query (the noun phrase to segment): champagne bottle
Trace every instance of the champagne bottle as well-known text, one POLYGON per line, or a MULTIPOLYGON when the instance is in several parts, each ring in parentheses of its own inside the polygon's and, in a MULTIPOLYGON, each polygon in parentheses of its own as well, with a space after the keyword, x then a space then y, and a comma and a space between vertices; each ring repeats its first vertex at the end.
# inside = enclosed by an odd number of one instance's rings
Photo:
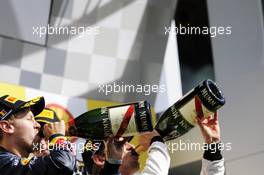
POLYGON ((173 105, 166 110, 162 115, 156 124, 155 128, 163 138, 165 141, 175 139, 186 133, 196 125, 196 116, 203 116, 208 117, 214 113, 225 104, 225 99, 221 91, 217 86, 212 80, 208 79, 203 81, 196 87, 191 90, 173 105))
POLYGON ((86 138, 99 139, 104 139, 112 135, 119 137, 123 136, 124 137, 132 136, 143 132, 152 131, 153 129, 151 117, 151 112, 149 103, 146 101, 139 101, 141 102, 132 103, 121 105, 109 107, 98 108, 84 113, 74 119, 70 123, 69 131, 70 135, 75 136, 86 138))

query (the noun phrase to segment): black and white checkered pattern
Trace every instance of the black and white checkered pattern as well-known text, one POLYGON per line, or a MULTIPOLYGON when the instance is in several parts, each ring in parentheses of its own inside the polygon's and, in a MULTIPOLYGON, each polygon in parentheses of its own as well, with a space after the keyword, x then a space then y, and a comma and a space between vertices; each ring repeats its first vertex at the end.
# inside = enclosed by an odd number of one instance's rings
POLYGON ((116 81, 133 84, 158 84, 161 70, 168 36, 164 34, 164 27, 169 26, 174 14, 175 1, 171 0, 113 0, 93 1, 81 0, 75 1, 61 0, 57 0, 53 2, 51 14, 50 25, 55 26, 99 26, 99 34, 82 37, 67 35, 48 35, 47 46, 40 46, 6 38, 0 38, 0 81, 16 84, 68 96, 78 96, 119 101, 129 101, 141 98, 136 94, 118 94, 107 96, 98 93, 98 85, 109 83, 116 81))

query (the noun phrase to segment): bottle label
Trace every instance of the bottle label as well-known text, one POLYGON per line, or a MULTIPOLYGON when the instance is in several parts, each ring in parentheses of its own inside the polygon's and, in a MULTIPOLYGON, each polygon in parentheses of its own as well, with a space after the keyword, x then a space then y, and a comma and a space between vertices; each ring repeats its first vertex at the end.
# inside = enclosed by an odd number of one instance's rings
POLYGON ((187 132, 192 128, 193 128, 193 125, 188 122, 182 115, 179 111, 180 110, 176 109, 174 105, 170 107, 170 110, 166 111, 165 115, 170 116, 163 121, 159 125, 159 129, 163 130, 161 134, 165 137, 163 138, 165 141, 174 139, 178 137, 179 137, 187 132))
POLYGON ((197 94, 203 103, 210 111, 216 111, 220 108, 225 104, 225 100, 222 93, 215 83, 209 80, 205 81, 204 81, 202 85, 196 87, 197 93, 197 94))
POLYGON ((201 102, 201 101, 197 95, 196 96, 185 104, 180 108, 179 107, 179 111, 181 114, 190 124, 195 125, 196 125, 196 116, 201 116, 208 117, 214 113, 212 112, 205 107, 201 102))
POLYGON ((152 131, 153 129, 151 118, 151 112, 150 105, 145 101, 141 101, 136 105, 135 106, 136 112, 136 116, 135 118, 137 127, 137 131, 140 133, 146 132, 148 131, 152 131))
POLYGON ((125 105, 127 106, 122 106, 113 108, 109 108, 109 116, 111 123, 112 127, 112 131, 114 135, 119 136, 125 136, 123 137, 134 135, 137 133, 137 128, 135 118, 135 106, 133 105, 125 105))
POLYGON ((163 136, 165 141, 175 139, 179 137, 187 132, 196 125, 196 116, 204 116, 204 117, 208 116, 212 114, 212 112, 208 110, 205 106, 202 105, 201 101, 197 95, 195 97, 188 101, 183 105, 179 108, 176 108, 175 105, 171 106, 170 109, 163 115, 169 116, 169 117, 160 123, 158 128, 163 136))
POLYGON ((111 124, 111 123, 108 117, 108 109, 106 107, 102 107, 104 108, 101 108, 101 113, 100 113, 102 120, 102 124, 104 131, 104 137, 109 137, 107 136, 112 135, 111 124))
POLYGON ((190 91, 185 95, 178 101, 167 110, 163 114, 155 127, 159 133, 163 136, 164 140, 170 140, 179 137, 187 132, 196 125, 197 118, 206 117, 210 116, 225 103, 224 98, 221 93, 217 87, 212 81, 206 80, 198 86, 190 91))

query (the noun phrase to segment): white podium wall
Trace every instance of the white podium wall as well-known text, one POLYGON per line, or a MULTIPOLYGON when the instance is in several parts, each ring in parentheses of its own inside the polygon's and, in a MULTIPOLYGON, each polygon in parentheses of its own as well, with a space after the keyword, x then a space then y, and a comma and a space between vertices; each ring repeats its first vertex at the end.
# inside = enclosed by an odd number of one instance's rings
POLYGON ((264 105, 263 101, 264 97, 264 81, 263 34, 263 14, 260 0, 223 0, 219 1, 213 0, 208 0, 209 18, 210 26, 232 26, 232 34, 213 39, 212 38, 213 54, 216 80, 221 86, 225 94, 227 103, 220 113, 220 120, 222 128, 222 142, 232 142, 232 151, 225 152, 226 170, 226 175, 258 175, 263 173, 264 147, 263 125, 264 121, 263 110, 264 105))

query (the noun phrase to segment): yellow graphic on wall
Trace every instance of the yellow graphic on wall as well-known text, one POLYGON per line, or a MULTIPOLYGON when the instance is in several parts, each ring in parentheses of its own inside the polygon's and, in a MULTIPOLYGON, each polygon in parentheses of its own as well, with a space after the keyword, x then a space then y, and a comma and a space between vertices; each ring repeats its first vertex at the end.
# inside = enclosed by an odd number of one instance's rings
POLYGON ((26 97, 26 89, 23 87, 15 85, 5 83, 1 83, 0 81, 0 96, 8 95, 13 96, 17 98, 23 100, 27 100, 25 99, 26 97))

